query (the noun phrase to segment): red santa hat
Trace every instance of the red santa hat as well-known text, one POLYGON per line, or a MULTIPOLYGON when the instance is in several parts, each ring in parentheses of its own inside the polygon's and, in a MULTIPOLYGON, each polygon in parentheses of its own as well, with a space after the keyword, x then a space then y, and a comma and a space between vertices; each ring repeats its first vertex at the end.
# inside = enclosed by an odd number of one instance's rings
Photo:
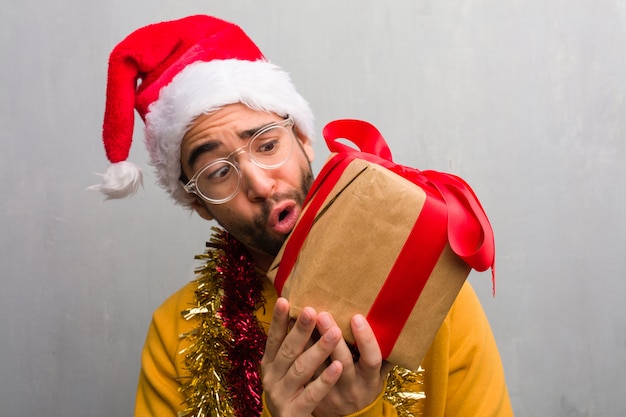
POLYGON ((297 92, 288 74, 267 60, 248 36, 236 25, 210 16, 196 15, 177 20, 148 25, 132 33, 114 48, 110 56, 103 133, 103 138, 106 154, 111 164, 102 178, 101 184, 91 187, 104 193, 107 198, 121 198, 136 192, 142 181, 141 169, 127 160, 132 142, 135 108, 145 123, 145 142, 160 185, 180 204, 188 205, 192 200, 181 186, 180 144, 186 131, 196 117, 234 103, 242 103, 252 109, 276 113, 281 116, 291 116, 302 133, 312 140, 314 131, 312 113, 308 104, 297 92))

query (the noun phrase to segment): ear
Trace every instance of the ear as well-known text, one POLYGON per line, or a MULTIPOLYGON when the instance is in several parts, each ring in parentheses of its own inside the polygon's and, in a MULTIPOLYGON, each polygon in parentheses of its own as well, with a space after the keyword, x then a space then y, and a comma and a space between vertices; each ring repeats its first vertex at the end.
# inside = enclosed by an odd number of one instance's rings
POLYGON ((310 163, 314 160, 314 151, 311 139, 304 135, 296 124, 294 127, 296 138, 300 144, 300 146, 306 155, 309 162, 310 163))
POLYGON ((214 218, 205 202, 201 200, 198 196, 193 196, 195 197, 192 203, 191 204, 192 209, 199 215, 206 220, 213 220, 214 218))

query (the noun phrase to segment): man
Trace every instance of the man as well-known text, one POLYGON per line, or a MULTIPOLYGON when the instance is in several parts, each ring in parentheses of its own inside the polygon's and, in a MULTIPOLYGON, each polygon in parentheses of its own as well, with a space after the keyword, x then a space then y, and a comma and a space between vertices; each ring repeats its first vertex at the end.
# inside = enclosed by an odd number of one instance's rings
POLYGON ((218 230, 211 241, 197 278, 168 299, 154 314, 143 352, 135 416, 220 416, 224 415, 319 416, 355 415, 512 416, 500 360, 488 323, 470 286, 465 285, 423 361, 423 372, 408 372, 384 362, 373 332, 363 315, 353 316, 351 326, 360 354, 356 359, 330 314, 306 307, 292 324, 288 316, 289 302, 277 296, 265 273, 294 226, 313 178, 310 163, 313 158, 313 116, 306 101, 297 93, 286 73, 266 60, 256 46, 238 26, 209 16, 193 16, 180 20, 151 25, 129 35, 111 52, 103 137, 110 165, 98 189, 112 199, 133 194, 142 180, 139 169, 126 160, 131 143, 134 107, 146 123, 146 143, 161 186, 180 204, 191 208, 206 220, 216 220, 225 231, 218 230))

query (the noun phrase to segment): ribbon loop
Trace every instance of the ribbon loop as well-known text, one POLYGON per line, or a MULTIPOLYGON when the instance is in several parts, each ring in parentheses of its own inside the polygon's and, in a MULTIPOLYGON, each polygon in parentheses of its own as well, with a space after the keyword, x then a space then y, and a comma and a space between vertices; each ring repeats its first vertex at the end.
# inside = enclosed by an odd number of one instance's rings
POLYGON ((468 264, 477 271, 484 271, 494 266, 494 258, 495 252, 493 232, 487 217, 478 199, 469 185, 459 177, 449 174, 433 171, 423 171, 424 176, 430 179, 432 185, 437 189, 444 200, 448 209, 448 239, 452 250, 468 264))
POLYGON ((362 152, 378 156, 388 161, 392 161, 392 154, 384 138, 375 126, 365 121, 350 119, 343 119, 330 122, 323 128, 323 135, 328 147, 331 152, 354 152, 354 149, 338 141, 340 139, 346 139, 355 144, 362 152))

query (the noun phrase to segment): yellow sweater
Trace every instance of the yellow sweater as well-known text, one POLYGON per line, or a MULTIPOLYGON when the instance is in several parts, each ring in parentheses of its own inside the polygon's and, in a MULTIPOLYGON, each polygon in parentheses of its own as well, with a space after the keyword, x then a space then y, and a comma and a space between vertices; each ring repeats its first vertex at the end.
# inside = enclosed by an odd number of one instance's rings
MULTIPOLYGON (((430 417, 513 417, 499 354, 490 328, 479 301, 470 285, 466 282, 437 334, 423 362, 425 399, 424 415, 430 417)), ((179 392, 179 377, 188 375, 184 367, 184 356, 177 354, 189 343, 178 336, 197 326, 197 322, 184 320, 179 313, 194 304, 196 284, 191 282, 170 297, 154 313, 143 350, 135 410, 135 417, 176 417, 184 407, 184 398, 179 392)), ((265 281, 264 293, 267 303, 257 311, 257 317, 267 332, 273 308, 277 296, 270 281, 265 281)), ((396 410, 381 397, 365 409, 352 415, 357 417, 396 416, 396 410)), ((264 409, 263 416, 270 415, 264 409)))

